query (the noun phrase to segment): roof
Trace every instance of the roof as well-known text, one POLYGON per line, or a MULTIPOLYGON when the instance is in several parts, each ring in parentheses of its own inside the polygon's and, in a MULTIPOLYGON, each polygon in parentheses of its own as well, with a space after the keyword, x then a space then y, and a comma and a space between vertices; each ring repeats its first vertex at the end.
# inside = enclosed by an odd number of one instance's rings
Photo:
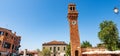
POLYGON ((43 42, 43 46, 46 45, 69 45, 63 41, 54 41, 56 40, 50 42, 44 43, 43 42))
POLYGON ((69 6, 76 6, 76 4, 74 3, 69 3, 69 6))
POLYGON ((10 31, 8 32, 12 32, 13 31, 5 28, 0 27, 0 29, 10 31))
MULTIPOLYGON (((39 53, 35 50, 33 50, 29 51, 31 50, 27 51, 27 54, 36 54, 39 53)), ((19 51, 19 54, 24 54, 24 49, 23 51, 19 51)))

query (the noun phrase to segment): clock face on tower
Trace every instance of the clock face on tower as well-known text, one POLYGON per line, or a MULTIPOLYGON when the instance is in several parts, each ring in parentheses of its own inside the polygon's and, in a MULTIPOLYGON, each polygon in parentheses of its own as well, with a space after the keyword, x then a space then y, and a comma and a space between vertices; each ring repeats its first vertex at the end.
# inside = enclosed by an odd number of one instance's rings
POLYGON ((77 23, 74 19, 72 22, 72 25, 75 25, 77 23))

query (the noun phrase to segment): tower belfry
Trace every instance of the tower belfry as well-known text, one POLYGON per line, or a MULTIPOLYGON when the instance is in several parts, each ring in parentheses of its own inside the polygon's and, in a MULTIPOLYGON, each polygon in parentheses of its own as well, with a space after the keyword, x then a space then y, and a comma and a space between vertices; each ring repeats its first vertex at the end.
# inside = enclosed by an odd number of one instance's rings
POLYGON ((81 56, 81 49, 79 36, 78 23, 78 18, 77 20, 78 16, 78 11, 76 9, 76 5, 72 3, 71 2, 68 6, 68 15, 67 15, 69 23, 70 29, 70 38, 71 52, 71 56, 81 56))

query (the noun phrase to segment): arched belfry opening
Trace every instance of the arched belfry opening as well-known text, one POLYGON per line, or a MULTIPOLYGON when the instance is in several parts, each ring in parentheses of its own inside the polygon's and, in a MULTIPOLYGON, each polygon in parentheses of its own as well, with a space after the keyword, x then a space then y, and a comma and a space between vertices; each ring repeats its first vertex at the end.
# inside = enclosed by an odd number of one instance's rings
POLYGON ((75 56, 78 56, 79 52, 77 49, 75 52, 75 56))

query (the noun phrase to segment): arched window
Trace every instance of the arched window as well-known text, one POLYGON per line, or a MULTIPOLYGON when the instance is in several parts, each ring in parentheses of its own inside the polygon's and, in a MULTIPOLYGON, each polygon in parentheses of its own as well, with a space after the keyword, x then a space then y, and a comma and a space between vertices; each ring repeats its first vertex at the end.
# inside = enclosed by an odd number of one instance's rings
POLYGON ((72 11, 72 7, 70 7, 71 12, 72 11))

